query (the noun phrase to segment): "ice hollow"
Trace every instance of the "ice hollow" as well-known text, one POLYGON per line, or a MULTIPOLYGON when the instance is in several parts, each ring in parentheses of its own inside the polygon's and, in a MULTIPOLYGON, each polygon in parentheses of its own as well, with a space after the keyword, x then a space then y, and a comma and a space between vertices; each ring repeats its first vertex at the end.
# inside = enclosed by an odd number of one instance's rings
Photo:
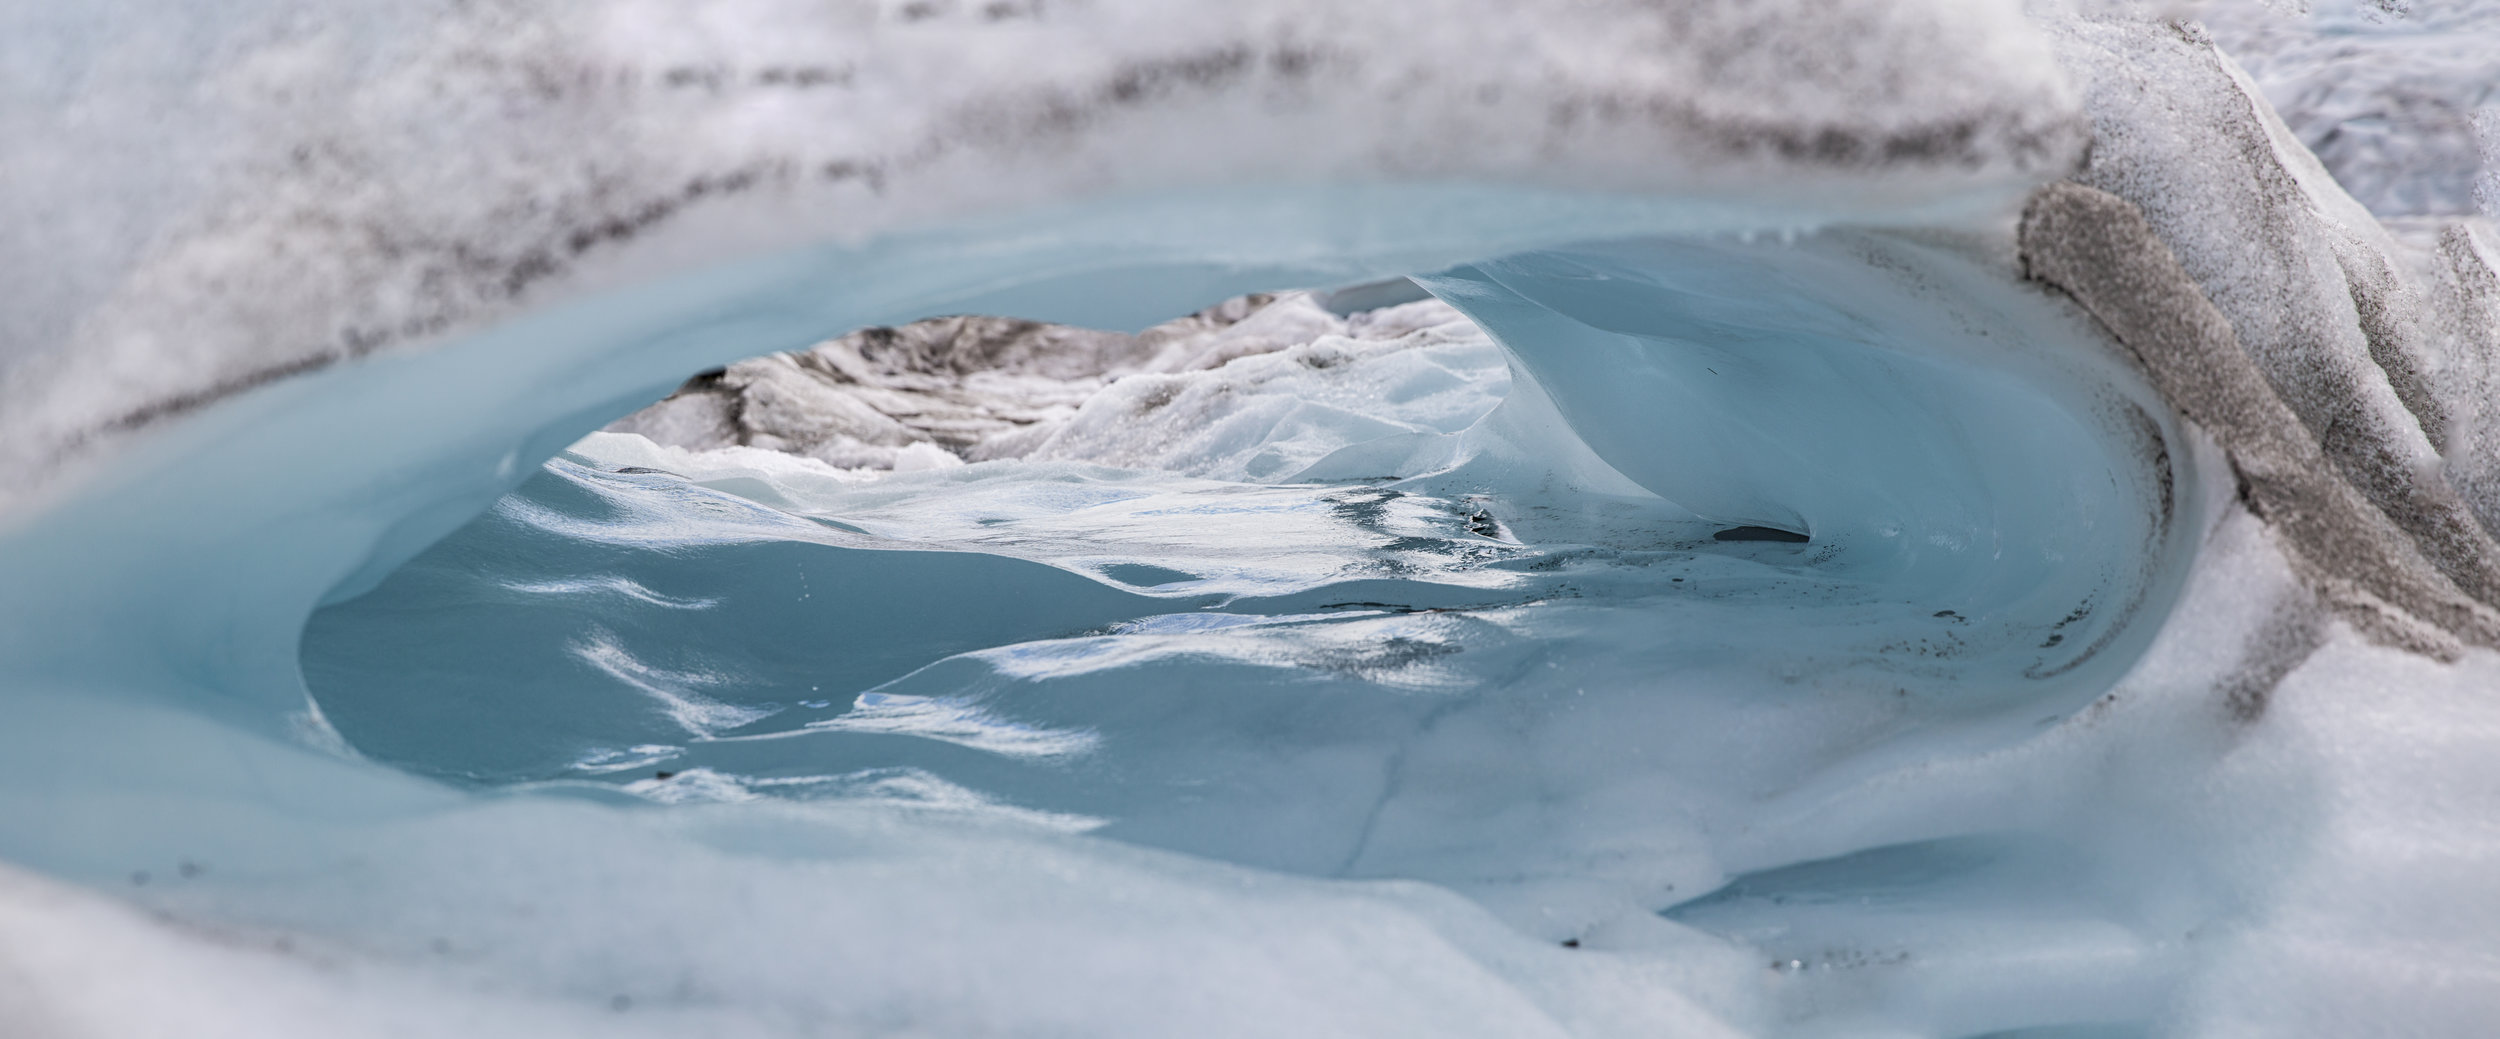
MULTIPOLYGON (((902 775, 1017 810, 1090 821, 1097 833, 1303 873, 1432 878, 1506 903, 1670 900, 1689 827, 1731 825, 1761 793, 1907 752, 1895 740, 2017 729, 2092 698, 2132 661, 2167 602, 2189 465, 2172 461, 2156 403, 2067 310, 1940 249, 1850 233, 1781 245, 1656 238, 1613 249, 1531 253, 1423 279, 1483 323, 1423 302, 1364 324, 1429 324, 1388 342, 1332 334, 1170 378, 1141 373, 1103 390, 1025 456, 862 479, 804 453, 660 447, 634 434, 598 434, 364 595, 315 614, 304 643, 306 677, 327 718, 368 754, 465 782, 607 783, 664 797, 808 796, 902 775), (1683 789, 1677 825, 1613 833, 1591 790, 1683 789), (1478 401, 1438 427, 1386 423, 1421 385, 1478 401), (1717 534, 1769 513, 1812 541, 1735 543, 1717 534), (1729 727, 1797 734, 1787 750, 1714 746, 1729 727), (1600 867, 1626 841, 1661 849, 1659 863, 1600 867), (1331 398, 1380 400, 1379 415, 1306 409, 1331 398), (1532 344, 1520 389, 1497 342, 1532 344), (1282 472, 1240 464, 1283 449, 1306 463, 1282 472), (1591 724, 1645 733, 1635 745, 1590 738, 1591 724)), ((1566 936, 1592 907, 1519 920, 1566 936)), ((1272 317, 1310 306, 1289 296, 1264 305, 1272 317)))
POLYGON ((2350 199, 2198 27, 2054 5, 1248 4, 783 4, 754 0, 687 19, 638 7, 516 3, 327 12, 248 2, 201 23, 17 12, 27 81, 0 117, 58 146, 7 152, 25 303, 5 318, 0 574, 0 1031, 30 1034, 2120 1035, 2464 1033, 2493 1015, 2492 798, 2492 237, 2478 220, 2391 232, 2350 199))

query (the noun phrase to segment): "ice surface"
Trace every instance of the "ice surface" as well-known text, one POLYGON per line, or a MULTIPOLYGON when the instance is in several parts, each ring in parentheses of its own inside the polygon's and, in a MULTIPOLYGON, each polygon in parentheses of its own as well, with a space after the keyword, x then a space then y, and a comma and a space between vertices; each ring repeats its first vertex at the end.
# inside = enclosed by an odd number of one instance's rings
POLYGON ((782 4, 752 0, 690 20, 637 7, 510 3, 325 10, 256 1, 141 26, 88 10, 14 11, 8 126, 61 144, 5 154, 27 304, 6 317, 7 528, 0 536, 0 1031, 35 1034, 2021 1035, 2469 1033, 2492 1016, 2494 657, 2473 628, 2335 567, 2383 557, 2472 610, 2490 606, 2493 238, 2475 221, 2380 226, 2194 25, 2007 5, 1637 5, 782 4), (2156 239, 2167 266, 2016 236, 2016 200, 2069 173, 2156 239), (2264 453, 2126 319, 2180 320, 2241 391, 2274 402, 2264 453), (2286 460, 2370 523, 2320 525, 2268 489, 2286 460))

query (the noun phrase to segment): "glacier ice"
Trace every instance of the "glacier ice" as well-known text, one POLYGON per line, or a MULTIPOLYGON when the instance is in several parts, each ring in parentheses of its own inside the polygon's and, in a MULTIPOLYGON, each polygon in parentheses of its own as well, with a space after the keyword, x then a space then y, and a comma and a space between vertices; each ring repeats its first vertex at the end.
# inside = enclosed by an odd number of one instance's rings
POLYGON ((0 1030, 33 1035, 1098 1034, 1874 1035, 2468 1034, 2495 1015, 2493 595, 2493 230, 2477 218, 2381 223, 2336 177, 2389 213, 2455 194, 2450 170, 2307 147, 2266 101, 2314 52, 2240 69, 2224 52, 2257 33, 2060 4, 1585 4, 725 3, 691 19, 650 6, 507 2, 334 9, 255 0, 155 22, 71 9, 10 11, 12 140, 8 262, 25 289, 0 354, 0 761, 0 1030))

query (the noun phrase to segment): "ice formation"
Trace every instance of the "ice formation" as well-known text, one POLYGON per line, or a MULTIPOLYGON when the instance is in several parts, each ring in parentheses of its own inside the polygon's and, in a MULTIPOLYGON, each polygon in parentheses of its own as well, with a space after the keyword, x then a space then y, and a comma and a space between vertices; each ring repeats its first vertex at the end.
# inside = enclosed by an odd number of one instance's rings
MULTIPOLYGON (((2493 226, 2455 201, 2476 175, 2430 118, 2343 146, 2397 88, 2319 57, 2356 15, 2215 8, 2214 30, 2130 8, 1923 3, 885 3, 303 5, 261 0, 152 18, 25 5, 8 16, 7 152, 14 302, 0 359, 0 753, 0 1031, 12 1035, 1787 1035, 2022 1036, 2469 1034, 2500 1015, 2494 751, 2500 750, 2500 315, 2493 226)), ((2376 44, 2436 49, 2404 88, 2467 106, 2475 55, 2403 25, 2478 28, 2482 13, 2372 15, 2376 44)))

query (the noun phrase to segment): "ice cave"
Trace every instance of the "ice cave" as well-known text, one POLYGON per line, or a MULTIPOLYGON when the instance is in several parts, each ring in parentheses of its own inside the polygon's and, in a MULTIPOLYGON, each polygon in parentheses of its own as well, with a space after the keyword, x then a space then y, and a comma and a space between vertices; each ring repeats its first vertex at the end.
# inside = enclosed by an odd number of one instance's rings
POLYGON ((6 4, 0 424, 0 1036, 1887 1036, 1962 1039, 2489 1034, 2500 1011, 2500 9, 2489 0, 1458 0, 1446 4, 1133 0, 456 0, 70 5, 6 4))

